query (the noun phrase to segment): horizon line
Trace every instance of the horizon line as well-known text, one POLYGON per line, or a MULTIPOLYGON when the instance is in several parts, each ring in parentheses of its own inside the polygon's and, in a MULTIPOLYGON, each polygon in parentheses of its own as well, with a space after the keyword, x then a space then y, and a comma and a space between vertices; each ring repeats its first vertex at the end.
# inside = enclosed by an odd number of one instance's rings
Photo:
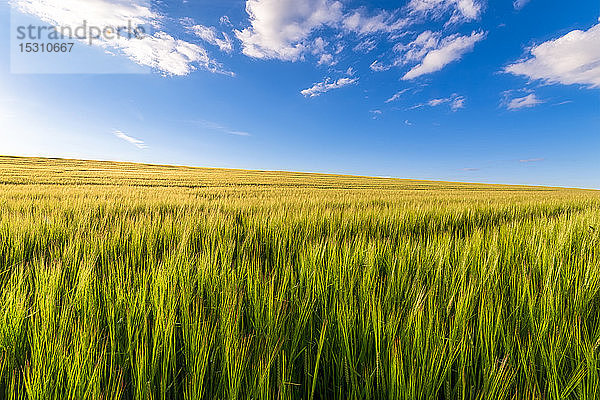
POLYGON ((500 186, 531 188, 566 189, 592 191, 599 192, 600 188, 577 187, 567 186, 553 186, 538 184, 518 184, 496 183, 477 182, 467 181, 452 181, 418 178, 404 178, 392 176, 380 176, 353 174, 344 173, 324 172, 305 171, 274 169, 253 169, 224 167, 204 166, 177 164, 168 164, 148 162, 108 159, 96 159, 43 156, 29 156, 0 154, 0 158, 33 159, 38 159, 64 161, 99 162, 127 164, 146 166, 166 167, 200 169, 205 169, 233 171, 266 172, 315 175, 323 176, 340 177, 377 179, 426 182, 431 183, 443 183, 454 184, 477 185, 500 186))

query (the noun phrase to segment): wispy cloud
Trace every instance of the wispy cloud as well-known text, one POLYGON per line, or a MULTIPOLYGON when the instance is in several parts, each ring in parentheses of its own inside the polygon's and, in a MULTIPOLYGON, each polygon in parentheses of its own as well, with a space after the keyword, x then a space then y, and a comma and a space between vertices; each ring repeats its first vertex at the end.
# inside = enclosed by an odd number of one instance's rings
POLYGON ((462 171, 469 172, 473 172, 480 171, 480 168, 463 168, 462 171))
POLYGON ((399 91, 385 101, 385 103, 388 103, 393 102, 401 98, 403 94, 404 94, 411 89, 405 89, 399 91))
POLYGON ((456 34, 440 39, 438 34, 432 34, 425 43, 414 43, 414 47, 412 52, 408 54, 408 58, 405 62, 416 59, 421 61, 417 65, 408 71, 402 78, 404 80, 411 80, 427 74, 439 71, 449 64, 457 60, 461 59, 464 54, 473 50, 475 44, 485 38, 486 34, 483 32, 474 32, 469 36, 463 36, 456 34))
POLYGON ((462 96, 457 96, 459 97, 454 98, 451 103, 451 107, 452 111, 456 112, 457 111, 460 109, 464 108, 465 106, 466 99, 462 96))
POLYGON ((459 22, 461 20, 469 21, 479 18, 483 7, 480 1, 474 0, 410 0, 406 7, 413 14, 417 14, 427 16, 431 16, 435 19, 440 18, 451 9, 452 13, 449 23, 459 22))
POLYGON ((220 132, 226 134, 238 136, 243 136, 247 137, 252 136, 250 133, 245 131, 232 129, 217 123, 211 121, 203 120, 196 120, 191 122, 195 124, 211 130, 220 132))
POLYGON ((347 86, 352 85, 358 82, 358 78, 345 77, 335 80, 330 79, 332 78, 326 78, 324 81, 316 83, 311 87, 307 89, 302 90, 301 94, 306 97, 316 97, 328 92, 332 90, 338 89, 347 86))
POLYGON ((148 147, 143 140, 138 139, 128 135, 123 132, 119 130, 114 130, 113 132, 114 136, 127 142, 131 144, 140 149, 145 149, 148 147))
MULTIPOLYGON (((442 32, 435 32, 427 30, 418 34, 414 40, 406 44, 396 43, 393 47, 393 53, 395 55, 392 61, 387 63, 381 60, 376 60, 370 65, 370 69, 376 72, 387 71, 394 67, 399 67, 412 66, 409 71, 403 75, 402 80, 412 80, 422 76, 436 72, 441 70, 450 63, 460 60, 465 54, 473 50, 476 43, 484 39, 487 33, 482 31, 474 31, 469 35, 452 34, 444 37, 442 32)), ((432 0, 433 3, 439 0, 432 0)))
POLYGON ((518 161, 521 163, 532 163, 541 162, 545 160, 544 158, 533 158, 529 159, 522 159, 518 161))
POLYGON ((182 19, 181 21, 188 31, 193 33, 201 39, 210 44, 218 47, 222 52, 231 53, 233 50, 233 42, 227 33, 223 32, 219 33, 214 27, 210 27, 199 24, 195 24, 191 18, 187 17, 182 19))
POLYGON ((373 110, 370 111, 370 112, 372 115, 372 119, 377 119, 383 115, 383 112, 381 110, 377 109, 373 110))
POLYGON ((526 96, 511 99, 507 102, 506 106, 508 110, 514 111, 525 108, 531 108, 544 102, 538 98, 535 93, 531 93, 526 96))
POLYGON ((558 103, 553 104, 553 106, 557 106, 569 104, 573 103, 573 100, 565 100, 567 101, 563 101, 558 103))
POLYGON ((415 105, 409 108, 409 110, 417 109, 422 108, 426 106, 432 107, 436 107, 447 104, 453 112, 457 112, 459 110, 465 108, 466 98, 455 93, 449 97, 445 98, 437 98, 429 100, 428 102, 415 105))
POLYGON ((377 46, 377 42, 374 38, 370 38, 364 40, 358 44, 353 47, 353 52, 365 53, 365 54, 370 52, 374 50, 377 46))

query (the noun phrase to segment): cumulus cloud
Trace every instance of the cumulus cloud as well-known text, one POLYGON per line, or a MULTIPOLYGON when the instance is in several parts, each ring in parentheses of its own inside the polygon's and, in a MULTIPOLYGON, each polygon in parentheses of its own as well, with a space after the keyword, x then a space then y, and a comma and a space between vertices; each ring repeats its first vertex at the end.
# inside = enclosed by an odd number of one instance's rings
MULTIPOLYGON (((287 61, 300 61, 309 53, 316 54, 318 59, 327 52, 325 48, 315 51, 314 37, 317 32, 327 28, 338 32, 338 40, 349 34, 355 34, 361 37, 378 33, 390 33, 403 30, 408 24, 408 20, 398 16, 396 12, 382 11, 369 15, 364 8, 352 10, 344 10, 343 2, 335 0, 246 0, 246 10, 249 16, 249 26, 241 30, 236 30, 235 35, 241 41, 243 53, 250 57, 264 59, 277 59, 287 61)), ((371 51, 377 43, 367 38, 354 48, 358 51, 371 51)), ((328 51, 337 53, 343 49, 344 45, 328 51)))
POLYGON ((534 107, 539 104, 544 103, 533 93, 523 97, 514 98, 507 101, 506 107, 512 111, 521 109, 534 107))
POLYGON ((126 134, 119 130, 113 130, 113 135, 120 139, 121 139, 131 144, 140 149, 145 149, 148 147, 147 146, 144 141, 135 138, 126 134))
POLYGON ((436 72, 452 62, 460 59, 466 53, 473 50, 475 44, 485 37, 485 32, 474 32, 469 36, 461 36, 457 34, 440 39, 438 34, 433 34, 430 32, 426 32, 418 37, 411 45, 411 49, 404 57, 405 62, 420 59, 420 63, 408 71, 402 78, 404 80, 411 80, 426 74, 436 72))
MULTIPOLYGON (((363 36, 379 33, 396 33, 402 31, 422 17, 430 16, 439 17, 449 12, 452 14, 451 20, 475 20, 481 15, 482 7, 478 0, 412 0, 405 8, 392 11, 381 10, 375 13, 369 14, 365 7, 348 10, 344 9, 344 2, 337 0, 246 0, 246 11, 249 17, 249 26, 234 33, 241 42, 244 54, 251 57, 266 59, 278 59, 288 61, 297 61, 310 51, 311 45, 310 37, 315 32, 324 28, 331 28, 343 34, 352 33, 363 36)), ((373 42, 367 40, 357 47, 360 50, 373 48, 373 42)))
MULTIPOLYGON (((38 17, 43 21, 57 27, 68 27, 72 30, 86 22, 87 26, 94 26, 103 29, 107 27, 120 28, 130 26, 148 26, 156 29, 160 28, 163 17, 138 0, 85 0, 11 0, 11 5, 21 12, 38 17)), ((201 68, 213 72, 232 74, 223 70, 222 66, 210 57, 206 50, 198 45, 177 39, 165 32, 160 30, 153 34, 145 34, 140 38, 123 35, 113 40, 109 40, 100 37, 93 43, 110 51, 112 50, 125 55, 138 64, 154 68, 165 75, 186 75, 197 68, 201 68)))
POLYGON ((247 26, 233 32, 240 41, 243 53, 247 56, 260 59, 275 59, 294 62, 309 59, 316 64, 330 66, 337 64, 344 56, 337 56, 345 49, 367 54, 377 48, 380 43, 386 42, 394 47, 393 59, 386 55, 383 59, 374 61, 369 68, 374 71, 386 71, 394 67, 408 67, 409 71, 404 73, 404 79, 408 80, 440 70, 473 49, 476 42, 484 39, 486 33, 473 31, 471 35, 462 36, 458 34, 443 37, 441 32, 426 31, 419 34, 419 25, 432 19, 449 18, 447 24, 478 20, 483 11, 483 0, 410 0, 407 5, 393 10, 369 10, 365 7, 352 8, 350 2, 339 0, 246 0, 247 26), (400 38, 417 36, 415 40, 407 45, 397 44, 400 38), (335 37, 329 42, 322 37, 335 37))
POLYGON ((310 47, 308 40, 311 33, 318 28, 339 22, 342 17, 342 3, 338 1, 324 0, 247 0, 246 5, 246 10, 249 16, 250 26, 241 30, 236 30, 235 34, 242 43, 242 49, 244 54, 253 58, 278 59, 289 61, 298 61, 310 47))
POLYGON ((529 57, 506 67, 504 71, 511 74, 525 76, 532 80, 540 80, 550 84, 562 84, 566 85, 579 84, 594 88, 600 88, 600 24, 596 24, 587 31, 575 30, 557 39, 548 41, 531 48, 529 57))
POLYGON ((307 89, 301 91, 301 94, 306 97, 316 97, 335 89, 338 89, 347 86, 352 85, 358 82, 358 78, 345 77, 335 80, 330 79, 332 78, 326 78, 324 81, 316 83, 311 87, 307 89))

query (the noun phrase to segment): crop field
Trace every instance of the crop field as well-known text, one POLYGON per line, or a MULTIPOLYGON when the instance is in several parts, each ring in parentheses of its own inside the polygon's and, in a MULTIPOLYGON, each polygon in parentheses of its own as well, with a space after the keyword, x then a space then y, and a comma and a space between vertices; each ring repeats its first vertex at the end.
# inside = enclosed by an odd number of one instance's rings
POLYGON ((206 169, 105 162, 0 157, 0 399, 23 399, 583 399, 600 399, 600 191, 449 183, 276 172, 206 169))

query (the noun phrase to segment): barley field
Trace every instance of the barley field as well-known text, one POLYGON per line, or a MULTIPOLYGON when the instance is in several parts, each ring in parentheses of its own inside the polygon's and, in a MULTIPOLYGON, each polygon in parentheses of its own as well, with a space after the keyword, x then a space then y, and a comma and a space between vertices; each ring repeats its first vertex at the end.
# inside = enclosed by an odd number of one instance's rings
POLYGON ((448 183, 292 173, 206 169, 105 162, 0 157, 0 399, 600 399, 600 191, 448 183))

